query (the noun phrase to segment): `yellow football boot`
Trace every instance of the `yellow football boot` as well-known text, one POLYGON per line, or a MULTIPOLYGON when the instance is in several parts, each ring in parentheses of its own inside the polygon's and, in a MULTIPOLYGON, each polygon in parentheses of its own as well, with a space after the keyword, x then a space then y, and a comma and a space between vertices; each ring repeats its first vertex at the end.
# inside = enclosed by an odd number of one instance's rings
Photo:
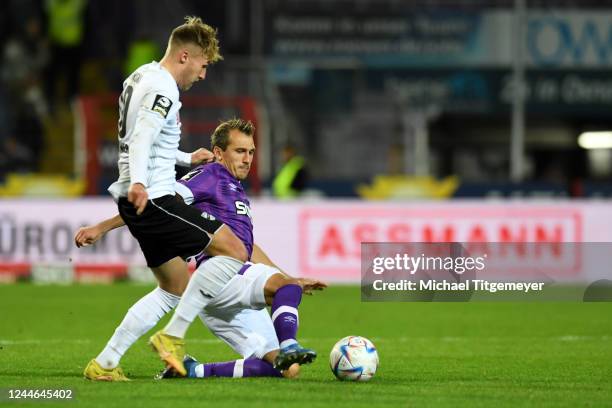
POLYGON ((160 330, 150 337, 149 343, 152 347, 159 355, 161 359, 165 362, 167 366, 171 367, 181 376, 186 376, 186 371, 183 362, 185 356, 184 343, 183 339, 169 335, 160 330))
POLYGON ((123 371, 119 366, 112 369, 106 369, 100 366, 98 362, 93 358, 88 364, 85 369, 83 373, 85 378, 90 380, 97 381, 132 381, 126 377, 123 371))

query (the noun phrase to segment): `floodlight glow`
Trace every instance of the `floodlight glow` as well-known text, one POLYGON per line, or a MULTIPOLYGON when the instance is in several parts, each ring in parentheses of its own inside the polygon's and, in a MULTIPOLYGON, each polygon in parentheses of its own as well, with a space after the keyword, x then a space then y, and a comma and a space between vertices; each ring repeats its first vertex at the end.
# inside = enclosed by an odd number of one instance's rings
POLYGON ((612 148, 612 131, 599 131, 593 132, 585 132, 579 135, 578 140, 578 145, 585 149, 608 149, 612 148))

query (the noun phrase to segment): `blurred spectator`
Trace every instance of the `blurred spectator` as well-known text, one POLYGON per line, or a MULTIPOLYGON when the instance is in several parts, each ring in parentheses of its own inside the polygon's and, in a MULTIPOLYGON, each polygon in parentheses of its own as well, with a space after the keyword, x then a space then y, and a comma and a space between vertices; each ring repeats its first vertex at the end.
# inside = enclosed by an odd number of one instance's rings
POLYGON ((85 26, 85 10, 88 0, 46 0, 46 6, 49 38, 51 47, 51 56, 46 83, 47 98, 52 109, 58 98, 60 102, 68 102, 79 92, 79 86, 82 48, 85 26), (58 90, 62 81, 65 87, 62 93, 58 90))
POLYGON ((33 106, 39 116, 46 114, 47 108, 41 89, 42 75, 49 61, 48 45, 42 33, 42 23, 38 16, 32 16, 27 19, 23 28, 10 36, 4 48, 3 55, 2 78, 8 89, 8 97, 13 101, 17 99, 25 100, 33 106))
POLYGON ((12 165, 11 172, 36 172, 40 170, 40 164, 44 147, 44 128, 42 120, 28 100, 24 99, 16 107, 13 117, 14 129, 12 137, 9 138, 9 143, 7 146, 11 159, 12 165))
POLYGON ((298 155, 294 146, 290 145, 286 145, 282 151, 283 165, 274 179, 272 186, 274 195, 279 198, 290 198, 299 196, 305 189, 307 185, 308 176, 304 158, 298 155))
POLYGON ((47 112, 47 106, 42 90, 42 73, 48 61, 48 50, 46 41, 43 35, 41 16, 34 11, 31 16, 22 16, 21 25, 15 24, 15 29, 9 37, 2 51, 2 62, 1 76, 3 84, 3 90, 0 94, 0 106, 3 106, 0 122, 2 127, 2 134, 0 134, 0 168, 3 173, 7 171, 38 171, 40 156, 43 146, 43 119, 47 112))

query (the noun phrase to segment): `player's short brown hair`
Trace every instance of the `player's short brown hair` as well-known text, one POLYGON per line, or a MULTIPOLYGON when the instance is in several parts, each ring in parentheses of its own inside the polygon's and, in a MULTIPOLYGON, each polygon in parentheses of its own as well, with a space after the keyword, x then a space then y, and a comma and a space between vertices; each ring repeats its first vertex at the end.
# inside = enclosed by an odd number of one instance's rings
POLYGON ((204 54, 207 58, 209 63, 213 63, 219 60, 223 59, 219 52, 219 43, 217 37, 217 30, 203 22, 201 18, 193 16, 186 16, 185 23, 175 28, 170 35, 169 44, 172 48, 191 43, 198 46, 203 50, 204 54))
POLYGON ((251 121, 238 118, 234 118, 229 120, 221 122, 214 131, 211 137, 211 149, 217 146, 225 151, 229 143, 229 134, 231 130, 237 130, 251 137, 255 134, 255 126, 251 121))

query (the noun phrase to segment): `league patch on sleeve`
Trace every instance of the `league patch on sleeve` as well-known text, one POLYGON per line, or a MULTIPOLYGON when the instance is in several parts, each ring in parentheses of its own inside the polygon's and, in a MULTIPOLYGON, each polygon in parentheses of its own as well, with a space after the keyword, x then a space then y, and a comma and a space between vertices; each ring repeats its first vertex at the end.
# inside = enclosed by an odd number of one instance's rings
POLYGON ((152 111, 157 112, 166 118, 168 114, 173 103, 169 98, 159 94, 157 94, 152 107, 152 111))

